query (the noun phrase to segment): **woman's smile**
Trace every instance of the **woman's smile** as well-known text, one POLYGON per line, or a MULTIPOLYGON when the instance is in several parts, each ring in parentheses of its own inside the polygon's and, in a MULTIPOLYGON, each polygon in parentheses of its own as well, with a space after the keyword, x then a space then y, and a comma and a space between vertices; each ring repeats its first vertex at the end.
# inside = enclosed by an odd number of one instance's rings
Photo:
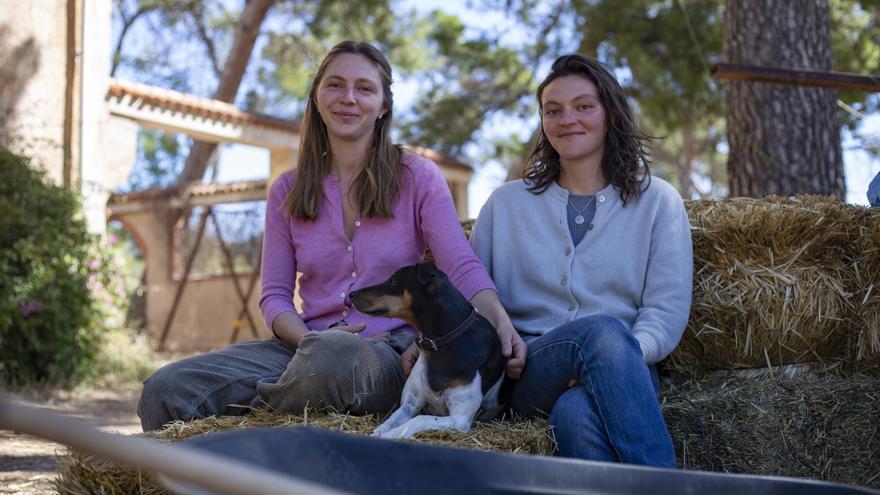
POLYGON ((547 84, 542 95, 542 123, 544 131, 563 163, 571 163, 591 159, 601 159, 603 151, 606 131, 605 122, 605 112, 598 95, 598 91, 594 83, 586 78, 575 74, 558 78, 547 84))
POLYGON ((363 55, 346 53, 338 56, 327 66, 326 74, 319 83, 316 102, 330 138, 345 141, 368 141, 373 132, 376 122, 387 109, 384 106, 381 80, 376 66, 363 55))

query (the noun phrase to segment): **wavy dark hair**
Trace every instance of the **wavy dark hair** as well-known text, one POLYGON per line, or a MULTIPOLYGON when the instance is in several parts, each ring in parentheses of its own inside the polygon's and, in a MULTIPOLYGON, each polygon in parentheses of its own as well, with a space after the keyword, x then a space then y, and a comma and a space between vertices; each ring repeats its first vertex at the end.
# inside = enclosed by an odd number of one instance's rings
MULTIPOLYGON (((652 137, 639 130, 635 123, 632 111, 621 86, 611 73, 599 62, 591 58, 579 55, 564 55, 555 60, 550 72, 538 87, 536 94, 539 107, 539 114, 543 115, 542 94, 547 85, 561 77, 574 75, 586 78, 596 85, 600 101, 606 113, 606 133, 601 168, 605 178, 618 189, 621 199, 625 205, 628 200, 638 197, 650 185, 650 153, 652 137)), ((547 138, 542 125, 537 133, 537 139, 523 169, 523 179, 531 183, 529 190, 537 195, 544 192, 551 184, 559 179, 561 174, 560 157, 547 138)))
POLYGON ((300 151, 297 161, 297 176, 295 184, 285 200, 284 210, 297 219, 314 221, 319 214, 323 191, 323 180, 329 172, 332 151, 330 145, 326 126, 320 115, 316 104, 317 90, 329 64, 340 54, 355 54, 364 56, 374 64, 380 76, 383 94, 383 105, 388 109, 375 123, 368 163, 359 174, 352 186, 357 193, 359 212, 365 216, 385 218, 393 218, 392 204, 400 189, 400 170, 402 158, 402 149, 391 142, 390 133, 393 118, 392 69, 384 55, 369 43, 353 41, 343 41, 334 46, 323 59, 310 87, 309 96, 301 126, 300 151))

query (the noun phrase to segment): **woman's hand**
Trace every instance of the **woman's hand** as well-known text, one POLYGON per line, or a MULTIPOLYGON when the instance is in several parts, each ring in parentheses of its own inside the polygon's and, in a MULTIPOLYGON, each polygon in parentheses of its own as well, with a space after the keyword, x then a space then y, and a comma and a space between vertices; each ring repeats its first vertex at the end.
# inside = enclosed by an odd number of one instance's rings
POLYGON ((329 327, 328 330, 337 330, 357 334, 361 332, 365 329, 365 323, 352 324, 354 325, 346 324, 336 324, 329 327))
POLYGON ((420 354, 420 349, 414 342, 400 355, 400 363, 405 377, 409 376, 420 354))
POLYGON ((525 365, 527 350, 525 343, 514 328, 495 291, 486 288, 474 295, 471 302, 478 311, 487 318, 495 328, 501 342, 503 356, 510 358, 506 367, 508 376, 515 379, 519 378, 525 365))
POLYGON ((506 325, 502 323, 496 330, 501 341, 503 355, 509 358, 506 369, 508 376, 515 379, 519 378, 525 365, 526 358, 527 346, 508 320, 506 325))
MULTIPOLYGON (((357 323, 359 324, 350 325, 346 324, 342 325, 331 326, 328 330, 338 330, 356 334, 360 334, 365 328, 365 323, 357 323)), ((389 342, 389 335, 387 331, 380 333, 364 337, 365 340, 373 342, 389 342)))

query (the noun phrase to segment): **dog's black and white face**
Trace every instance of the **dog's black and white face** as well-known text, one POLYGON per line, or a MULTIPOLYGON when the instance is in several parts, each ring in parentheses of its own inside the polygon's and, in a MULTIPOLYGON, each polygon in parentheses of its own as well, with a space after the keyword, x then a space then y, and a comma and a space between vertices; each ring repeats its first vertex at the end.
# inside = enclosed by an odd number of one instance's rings
POLYGON ((425 305, 430 305, 436 298, 438 288, 445 282, 446 276, 432 263, 420 263, 415 265, 406 266, 398 270, 387 280, 380 284, 355 291, 350 294, 350 299, 352 303, 360 312, 368 315, 395 318, 405 321, 414 327, 418 327, 414 313, 414 308, 425 309, 425 305))

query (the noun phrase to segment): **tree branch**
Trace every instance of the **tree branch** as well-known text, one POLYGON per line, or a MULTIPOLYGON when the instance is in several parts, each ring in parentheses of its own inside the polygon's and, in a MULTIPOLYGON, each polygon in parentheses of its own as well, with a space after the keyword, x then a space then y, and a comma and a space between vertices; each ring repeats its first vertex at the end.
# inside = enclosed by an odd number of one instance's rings
POLYGON ((214 70, 215 76, 219 78, 221 74, 221 70, 216 49, 216 45, 208 32, 204 17, 205 17, 204 7, 201 2, 195 2, 189 12, 196 29, 202 42, 204 43, 207 54, 214 70))
MULTIPOLYGON (((274 4, 274 0, 248 0, 235 29, 233 45, 220 77, 218 87, 213 96, 214 99, 229 103, 233 102, 243 77, 261 25, 270 7, 274 4)), ((207 168, 209 159, 216 148, 217 144, 197 141, 194 142, 178 181, 178 185, 182 187, 191 182, 200 181, 203 177, 207 168)))
POLYGON ((112 56, 112 63, 110 76, 114 77, 119 65, 121 61, 121 53, 124 40, 129 29, 140 16, 157 8, 157 5, 147 6, 141 5, 136 12, 129 17, 127 17, 124 8, 124 2, 118 2, 120 15, 123 21, 123 25, 112 56))

